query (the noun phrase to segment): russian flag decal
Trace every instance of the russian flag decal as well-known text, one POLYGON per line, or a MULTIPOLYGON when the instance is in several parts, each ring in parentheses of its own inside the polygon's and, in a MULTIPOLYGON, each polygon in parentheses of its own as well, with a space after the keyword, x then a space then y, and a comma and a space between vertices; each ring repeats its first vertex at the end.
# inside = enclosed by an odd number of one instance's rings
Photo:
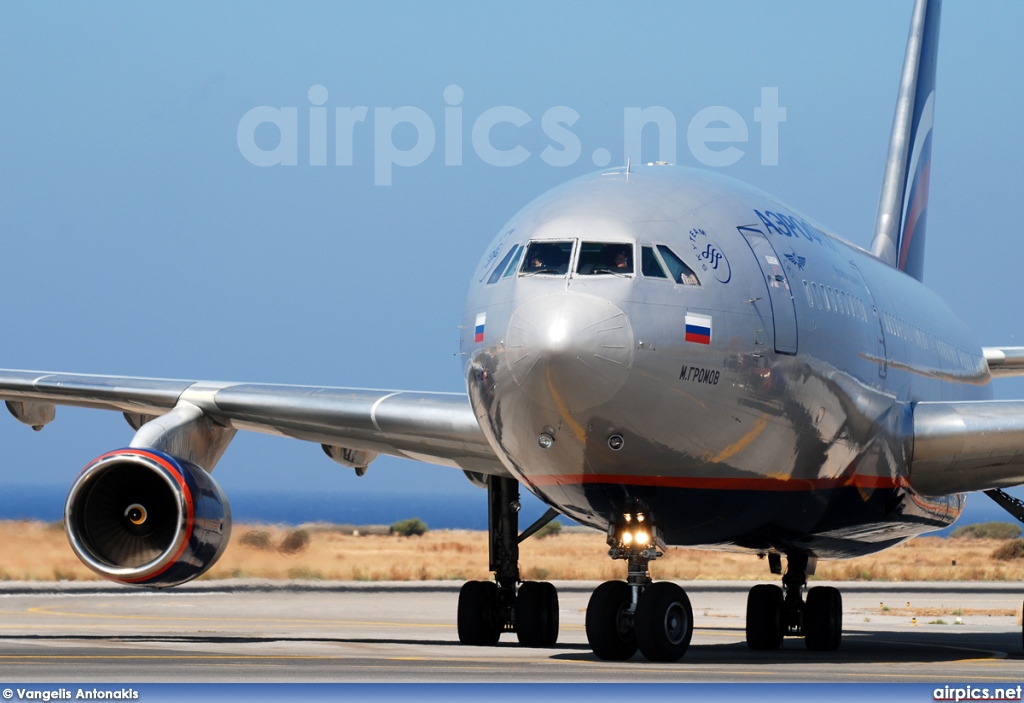
POLYGON ((685 314, 685 341, 709 345, 711 341, 712 327, 712 316, 689 313, 685 314))
POLYGON ((486 313, 480 313, 476 315, 475 328, 475 333, 474 342, 479 343, 483 342, 486 317, 486 313))

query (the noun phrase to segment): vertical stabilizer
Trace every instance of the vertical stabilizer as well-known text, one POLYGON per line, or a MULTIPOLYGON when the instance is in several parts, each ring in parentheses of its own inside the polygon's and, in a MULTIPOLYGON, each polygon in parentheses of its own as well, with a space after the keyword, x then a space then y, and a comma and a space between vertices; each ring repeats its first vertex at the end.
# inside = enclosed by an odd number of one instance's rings
POLYGON ((923 281, 923 264, 935 91, 935 75, 941 0, 916 0, 914 7, 877 214, 871 250, 877 257, 923 281))

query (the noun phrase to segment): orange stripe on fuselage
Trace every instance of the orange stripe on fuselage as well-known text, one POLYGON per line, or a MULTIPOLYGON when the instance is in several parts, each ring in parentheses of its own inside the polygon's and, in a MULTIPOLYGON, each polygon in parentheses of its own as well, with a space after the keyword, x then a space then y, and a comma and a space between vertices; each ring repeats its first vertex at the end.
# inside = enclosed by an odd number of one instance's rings
POLYGON ((840 477, 807 479, 745 478, 678 477, 668 476, 592 474, 553 475, 527 476, 527 480, 536 486, 555 486, 605 484, 710 490, 755 491, 816 491, 847 487, 874 489, 891 489, 905 486, 906 482, 899 478, 863 475, 845 475, 840 477))

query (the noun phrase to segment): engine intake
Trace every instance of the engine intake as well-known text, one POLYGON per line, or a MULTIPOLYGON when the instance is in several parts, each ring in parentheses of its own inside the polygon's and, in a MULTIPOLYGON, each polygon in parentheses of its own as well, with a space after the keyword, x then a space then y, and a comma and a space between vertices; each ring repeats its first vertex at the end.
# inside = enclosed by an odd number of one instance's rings
POLYGON ((71 547, 84 564, 106 578, 123 583, 161 588, 181 584, 199 576, 214 564, 227 546, 231 529, 230 507, 220 488, 208 473, 192 463, 152 449, 121 449, 103 455, 86 466, 72 485, 65 504, 64 525, 71 547))

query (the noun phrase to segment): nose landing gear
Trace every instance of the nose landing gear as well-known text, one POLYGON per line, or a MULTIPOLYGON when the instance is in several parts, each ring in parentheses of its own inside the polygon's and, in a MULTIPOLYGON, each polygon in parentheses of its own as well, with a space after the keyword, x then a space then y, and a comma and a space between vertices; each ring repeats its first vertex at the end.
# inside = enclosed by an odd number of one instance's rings
POLYGON ((602 584, 592 594, 586 613, 586 630, 588 641, 597 657, 607 660, 625 660, 633 656, 638 648, 648 660, 663 662, 677 661, 685 654, 693 634, 693 618, 691 605, 684 590, 672 582, 653 583, 649 571, 649 562, 663 555, 664 545, 654 527, 643 513, 625 514, 623 522, 609 529, 609 557, 627 560, 628 568, 627 582, 609 581, 602 584))
MULTIPOLYGON (((831 587, 816 587, 809 589, 805 602, 802 595, 807 575, 813 575, 816 559, 805 554, 789 555, 782 588, 766 584, 755 585, 748 594, 746 614, 746 636, 748 647, 755 650, 774 650, 780 648, 785 636, 798 637, 802 636, 808 649, 814 651, 834 651, 840 646, 842 627, 842 599, 838 589, 831 587)), ((781 573, 781 558, 777 555, 769 555, 773 573, 781 573)))

